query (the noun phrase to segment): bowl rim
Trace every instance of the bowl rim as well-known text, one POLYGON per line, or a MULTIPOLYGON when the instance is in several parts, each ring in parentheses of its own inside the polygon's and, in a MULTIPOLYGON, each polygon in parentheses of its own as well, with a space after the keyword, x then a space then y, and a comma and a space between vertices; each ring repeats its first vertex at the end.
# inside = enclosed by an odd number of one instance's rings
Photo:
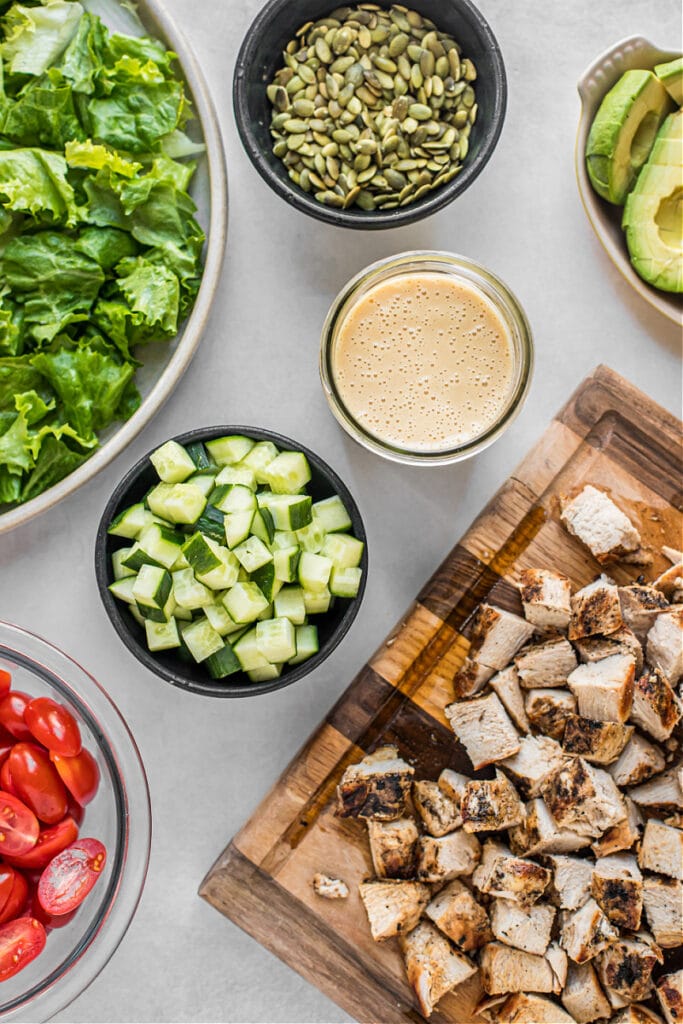
MULTIPOLYGON (((249 117, 246 89, 248 73, 262 32, 273 17, 292 5, 290 0, 268 0, 247 29, 237 57, 233 79, 233 106, 237 129, 246 153, 259 174, 275 193, 296 209, 316 219, 335 226, 363 230, 389 229, 413 223, 441 210, 469 187, 482 172, 492 155, 502 133, 507 107, 507 78, 501 48, 488 22, 472 0, 446 0, 452 5, 467 14, 485 40, 493 62, 494 108, 481 148, 474 158, 456 177, 427 196, 405 207, 386 211, 341 210, 324 206, 295 186, 281 180, 271 168, 258 142, 249 117)), ((378 0, 384 6, 389 6, 388 0, 378 0)))
POLYGON ((195 103, 196 118, 201 125, 206 149, 206 158, 209 177, 209 220, 202 281, 195 303, 186 321, 182 338, 151 389, 133 415, 119 426, 116 430, 87 461, 63 479, 35 498, 6 512, 0 513, 0 535, 28 522, 52 508, 93 478, 126 448, 160 410, 189 366, 203 336, 219 281, 226 248, 228 211, 227 170, 224 147, 219 122, 204 73, 187 39, 165 8, 163 0, 138 0, 138 14, 146 29, 148 21, 157 26, 171 49, 176 53, 181 72, 189 87, 195 103))
POLYGON ((334 651, 348 632, 360 609, 367 583, 368 571, 368 548, 366 531, 359 508, 348 487, 334 470, 316 453, 296 440, 268 429, 240 424, 230 424, 198 428, 178 434, 171 439, 183 445, 226 435, 240 434, 258 440, 270 440, 283 450, 302 451, 315 469, 325 477, 334 491, 340 495, 353 521, 354 536, 365 544, 361 564, 363 570, 358 595, 347 604, 337 625, 327 641, 314 656, 284 672, 278 679, 258 683, 240 684, 207 678, 205 682, 192 681, 181 672, 167 669, 134 636, 122 612, 121 604, 110 593, 108 586, 112 579, 107 550, 108 527, 130 488, 150 465, 150 456, 160 445, 155 446, 139 459, 119 482, 107 502, 97 530, 94 559, 98 590, 108 618, 129 652, 152 673, 179 688, 196 695, 224 698, 249 698, 285 688, 317 669, 334 651))

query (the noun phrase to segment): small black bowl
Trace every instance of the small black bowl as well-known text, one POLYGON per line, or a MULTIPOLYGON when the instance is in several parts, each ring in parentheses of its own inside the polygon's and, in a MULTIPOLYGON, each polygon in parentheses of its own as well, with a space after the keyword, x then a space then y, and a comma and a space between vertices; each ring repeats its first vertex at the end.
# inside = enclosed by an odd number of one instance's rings
MULTIPOLYGON (((501 134, 506 111, 507 91, 505 68, 499 45, 490 27, 476 6, 469 0, 405 0, 409 7, 432 19, 439 29, 450 34, 462 46, 464 55, 473 59, 478 74, 475 84, 478 114, 470 136, 470 147, 462 171, 448 183, 406 207, 383 211, 364 211, 356 207, 342 210, 325 206, 293 183, 280 159, 273 155, 270 131, 271 107, 266 95, 266 87, 282 63, 282 52, 303 23, 328 15, 335 7, 335 0, 269 0, 250 26, 238 55, 233 82, 233 103, 238 130, 247 153, 260 175, 273 190, 295 208, 318 219, 337 226, 365 229, 385 229, 415 222, 443 208, 468 188, 481 172, 490 158, 501 134)), ((379 0, 380 6, 390 8, 389 0, 379 0)))
POLYGON ((368 559, 366 534, 358 506, 343 481, 318 455, 294 440, 270 431, 242 425, 230 425, 197 429, 172 438, 183 445, 235 434, 244 435, 258 441, 269 440, 282 450, 302 451, 309 461, 312 477, 306 488, 315 502, 337 493, 342 499, 351 519, 353 535, 365 544, 361 567, 363 571, 359 593, 355 599, 336 599, 329 612, 314 616, 318 627, 320 646, 319 653, 299 665, 284 668, 278 680, 254 683, 242 672, 222 680, 212 680, 202 665, 189 663, 170 651, 153 654, 147 648, 143 630, 126 610, 126 606, 112 596, 108 588, 113 579, 111 557, 115 550, 131 542, 107 533, 108 527, 115 517, 127 507, 141 501, 159 479, 149 457, 157 446, 140 459, 119 483, 107 504, 98 527, 95 552, 95 569, 100 596, 113 626, 130 652, 152 672, 179 687, 197 694, 221 697, 247 697, 285 688, 317 668, 336 648, 349 629, 359 610, 367 581, 368 559))

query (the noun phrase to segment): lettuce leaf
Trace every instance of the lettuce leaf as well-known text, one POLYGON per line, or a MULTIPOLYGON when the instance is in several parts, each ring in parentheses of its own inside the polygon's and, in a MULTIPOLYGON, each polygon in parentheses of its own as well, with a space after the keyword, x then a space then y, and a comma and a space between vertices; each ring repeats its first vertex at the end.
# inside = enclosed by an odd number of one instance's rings
POLYGON ((130 235, 123 231, 113 228, 87 227, 79 233, 75 248, 97 262, 105 271, 109 271, 125 258, 136 255, 139 247, 130 235))
POLYGON ((133 312, 140 314, 144 323, 151 328, 157 327, 162 334, 173 335, 177 330, 180 291, 178 278, 172 271, 160 264, 153 264, 141 257, 123 260, 117 267, 119 275, 117 283, 133 312))
POLYGON ((94 93, 97 79, 102 70, 107 40, 107 33, 99 18, 85 11, 78 24, 77 31, 66 49, 58 65, 59 70, 71 84, 75 92, 90 95, 94 93))
POLYGON ((40 75, 60 57, 75 33, 83 11, 81 4, 75 0, 45 0, 41 6, 31 8, 16 2, 2 19, 5 41, 0 48, 3 58, 12 74, 40 75))
POLYGON ((116 85, 107 97, 92 99, 87 106, 88 118, 87 126, 93 139, 135 154, 151 152, 159 148, 161 139, 176 129, 180 123, 184 96, 183 84, 174 80, 162 82, 156 85, 148 85, 139 77, 128 83, 116 85))
POLYGON ((31 364, 29 354, 15 358, 0 358, 0 413, 15 409, 15 395, 40 389, 44 382, 42 376, 31 364))
POLYGON ((133 178, 143 168, 141 164, 128 160, 116 152, 102 145, 95 144, 88 140, 81 142, 72 140, 66 142, 65 149, 66 161, 70 167, 98 170, 106 167, 116 174, 128 178, 133 178))
POLYGON ((67 476, 86 461, 92 453, 88 451, 84 452, 74 451, 64 440, 60 440, 55 436, 46 436, 43 441, 33 469, 21 490, 20 501, 25 502, 37 496, 67 476))
POLYGON ((58 70, 51 69, 40 78, 29 81, 13 99, 5 96, 0 103, 0 133, 17 144, 62 149, 69 139, 85 139, 85 133, 77 114, 71 87, 58 70))
POLYGON ((28 214, 39 220, 49 220, 55 223, 61 222, 70 227, 76 223, 78 215, 73 188, 67 179, 67 163, 61 155, 44 150, 27 148, 0 152, 0 203, 8 210, 28 214))

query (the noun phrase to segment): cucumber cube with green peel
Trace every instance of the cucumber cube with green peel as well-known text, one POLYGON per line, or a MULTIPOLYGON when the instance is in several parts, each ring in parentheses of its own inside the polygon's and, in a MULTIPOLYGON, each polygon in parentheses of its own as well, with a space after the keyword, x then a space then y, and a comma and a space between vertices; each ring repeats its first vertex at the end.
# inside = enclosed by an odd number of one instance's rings
POLYGON ((249 488, 241 484, 229 484, 227 493, 217 506, 220 510, 226 514, 249 511, 252 512, 252 519, 257 507, 256 498, 254 492, 249 488))
POLYGON ((148 619, 145 620, 145 629, 148 649, 152 652, 167 650, 180 647, 180 639, 176 619, 172 617, 165 622, 154 622, 148 619))
POLYGON ((108 586, 109 590, 115 598, 131 605, 135 605, 135 598, 133 591, 137 577, 137 573, 115 581, 108 586))
POLYGON ((267 659, 259 652, 256 640, 256 628, 252 628, 245 633, 233 646, 233 650, 240 663, 243 671, 248 672, 261 668, 265 668, 270 665, 267 659))
POLYGON ((144 565, 135 580, 132 590, 133 597, 138 608, 143 617, 164 621, 164 607, 171 593, 172 582, 171 575, 163 568, 158 566, 144 565))
POLYGON ((255 514, 251 511, 235 512, 225 515, 224 520, 224 532, 228 548, 232 549, 247 539, 250 534, 251 527, 253 520, 255 514))
POLYGON ((234 554, 228 548, 209 541, 214 553, 220 560, 219 566, 205 573, 195 572, 197 579, 212 590, 226 590, 232 587, 238 580, 240 564, 234 554))
POLYGON ((295 531, 309 525, 312 521, 312 498, 306 495, 274 494, 269 499, 267 506, 272 516, 276 530, 289 531, 295 531))
POLYGON ((298 546, 297 536, 294 531, 282 531, 276 529, 271 546, 273 550, 280 548, 281 550, 298 546))
POLYGON ((294 586, 283 587, 275 597, 274 602, 274 612, 277 618, 287 618, 294 625, 300 625, 304 623, 306 616, 306 610, 302 588, 294 586))
POLYGON ((143 530, 155 521, 155 515, 142 503, 138 503, 122 511, 112 522, 107 532, 112 535, 134 540, 138 539, 143 530))
POLYGON ((279 664, 287 661, 292 657, 296 656, 296 644, 294 626, 288 618, 272 618, 266 621, 259 621, 256 625, 256 641, 259 652, 272 664, 279 664))
POLYGON ((185 446, 188 454, 191 458, 197 470, 201 472, 212 468, 215 470, 216 465, 211 458, 205 446, 202 442, 191 442, 185 446))
POLYGON ((150 555, 142 549, 139 541, 136 541, 128 551, 128 553, 122 559, 122 564, 127 568, 132 570, 137 573, 141 569, 143 565, 148 565, 163 566, 150 555))
POLYGON ((341 569, 358 567, 362 559, 365 544, 355 538, 346 534, 328 534, 322 549, 322 554, 332 560, 335 566, 341 569))
POLYGON ((241 465, 246 467, 254 471, 258 483, 265 484, 264 471, 278 455, 278 449, 271 441, 261 441, 254 445, 250 451, 241 461, 241 465))
POLYGON ((224 514, 208 502, 203 513, 194 525, 195 529, 204 535, 219 543, 223 543, 225 539, 224 514))
POLYGON ((257 485, 254 471, 248 467, 244 466, 227 466, 221 470, 216 479, 216 486, 238 484, 246 487, 253 491, 256 490, 257 485))
POLYGON ((312 522, 307 526, 296 531, 297 542, 302 549, 316 554, 321 552, 326 537, 326 533, 321 523, 314 514, 312 522))
POLYGON ((213 603, 214 597, 211 591, 203 584, 196 579, 192 568, 172 572, 173 595, 176 602, 180 607, 191 611, 199 609, 213 603))
POLYGON ((196 662, 201 663, 224 647, 224 641, 217 631, 213 628, 207 618, 202 616, 186 626, 182 627, 182 640, 196 662))
POLYGON ((173 572, 183 569, 191 568, 190 567, 189 563, 184 555, 181 550, 176 560, 171 568, 172 573, 173 572))
POLYGON ((298 580, 305 591, 320 592, 325 590, 329 581, 334 562, 329 558, 309 552, 303 551, 300 556, 298 568, 298 580))
POLYGON ((301 452, 287 451, 279 454, 270 462, 263 472, 264 482, 269 485, 273 492, 279 494, 297 494, 311 479, 311 470, 305 455, 301 452))
POLYGON ((208 498, 215 487, 215 474, 211 472, 201 472, 195 474, 186 481, 201 490, 204 495, 208 498))
POLYGON ((125 565, 124 560, 132 552, 132 546, 121 548, 114 552, 112 556, 112 569, 115 581, 131 576, 135 575, 135 570, 125 565))
POLYGON ((297 570, 301 552, 299 546, 293 546, 288 548, 278 548, 273 551, 273 557, 275 578, 284 583, 294 583, 297 579, 297 570))
POLYGON ((130 604, 128 609, 131 615, 137 624, 144 630, 146 627, 146 620, 140 613, 136 605, 134 604, 130 604))
POLYGON ((273 518, 267 507, 257 509, 251 527, 251 532, 266 544, 271 545, 274 538, 275 532, 273 518))
POLYGON ((241 461, 249 452, 253 448, 255 443, 252 439, 239 435, 234 435, 216 439, 206 442, 205 446, 212 459, 217 466, 233 465, 241 461))
POLYGON ((341 532, 350 530, 352 526, 352 521, 342 500, 337 494, 313 504, 313 512, 314 520, 317 519, 326 533, 341 532))
POLYGON ((234 554, 247 572, 252 573, 257 569, 269 562, 273 560, 272 554, 263 542, 256 536, 250 536, 243 542, 234 548, 234 554))
POLYGON ((225 637, 230 636, 239 631, 242 627, 233 620, 223 605, 222 600, 218 600, 214 604, 205 606, 204 613, 213 627, 220 635, 225 637))
POLYGON ((253 669, 247 672, 250 681, 256 683, 269 681, 277 679, 281 675, 283 666, 274 664, 266 663, 265 666, 253 669))
POLYGON ((335 566, 332 571, 329 586, 330 591, 333 596, 345 598, 354 598, 358 595, 363 571, 359 568, 350 568, 340 569, 335 566))
POLYGON ((274 562, 271 560, 251 573, 251 580, 257 585, 269 602, 271 602, 282 587, 284 583, 276 578, 274 562))
POLYGON ((221 559, 209 544, 209 539, 199 532, 195 532, 183 545, 182 551, 190 566, 197 576, 207 573, 221 566, 221 559))
POLYGON ((171 440, 161 446, 152 453, 150 459, 159 477, 163 482, 171 484, 181 483, 194 474, 196 470, 195 464, 185 448, 175 441, 171 440))
POLYGON ((161 482, 147 494, 147 504, 152 512, 171 523, 190 525, 196 523, 207 505, 207 499, 200 489, 194 485, 189 483, 170 484, 161 482))
POLYGON ((223 596, 223 603, 228 613, 236 623, 245 624, 255 621, 262 612, 269 607, 269 602, 255 583, 249 582, 238 582, 223 596))
POLYGON ((295 636, 297 648, 297 652, 295 656, 289 660, 289 664, 293 665, 301 663, 311 657, 319 651, 319 643, 317 625, 306 624, 297 626, 295 632, 295 636))
POLYGON ((222 679, 241 671, 242 671, 241 665, 232 648, 229 644, 224 644, 223 648, 208 657, 205 662, 205 666, 213 679, 222 679))
POLYGON ((304 590, 303 593, 304 604, 307 614, 322 614, 328 611, 332 602, 332 595, 327 587, 323 591, 314 591, 316 592, 304 590))

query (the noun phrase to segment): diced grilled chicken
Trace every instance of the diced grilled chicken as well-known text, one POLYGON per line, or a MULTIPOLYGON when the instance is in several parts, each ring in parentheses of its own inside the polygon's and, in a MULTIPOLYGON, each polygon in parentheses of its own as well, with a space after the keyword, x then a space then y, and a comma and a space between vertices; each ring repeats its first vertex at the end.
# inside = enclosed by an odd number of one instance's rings
POLYGON ((551 966, 544 957, 524 952, 499 942, 491 942, 482 948, 480 956, 480 965, 481 981, 485 992, 492 995, 507 992, 554 992, 554 976, 551 966))
POLYGON ((637 1004, 630 1004, 615 1015, 610 1018, 610 1024, 664 1024, 661 1018, 645 1005, 637 1004))
POLYGON ((683 607, 676 607, 658 617, 647 636, 647 645, 646 650, 648 663, 653 667, 659 670, 671 686, 675 686, 683 674, 683 607))
POLYGON ((399 934, 411 931, 417 924, 430 898, 430 891, 427 886, 415 881, 383 880, 360 883, 358 888, 369 922, 372 936, 375 941, 382 941, 399 934))
POLYGON ((517 902, 497 898, 490 909, 491 930, 496 939, 505 944, 539 956, 544 956, 550 942, 552 928, 555 916, 555 909, 547 904, 537 904, 526 908, 517 902))
POLYGON ((470 697, 478 693, 495 673, 495 669, 483 665, 467 656, 462 665, 455 674, 453 681, 454 695, 456 699, 462 699, 470 697))
POLYGON ((668 609, 669 605, 663 594, 650 585, 642 584, 633 584, 618 588, 623 620, 626 626, 631 629, 641 643, 644 644, 648 633, 654 624, 659 614, 668 609))
POLYGON ((559 744, 554 740, 545 736, 529 736, 521 738, 519 751, 514 755, 505 759, 501 766, 511 778, 522 797, 528 799, 538 796, 544 779, 566 763, 568 759, 559 744))
POLYGON ((383 746, 345 770, 337 789, 338 805, 336 815, 344 817, 377 818, 381 820, 392 820, 404 814, 414 769, 398 756, 397 748, 393 746, 383 746))
POLYGON ((557 825, 594 838, 626 817, 626 811, 622 797, 612 777, 606 772, 594 767, 582 758, 577 757, 548 777, 542 785, 541 790, 546 805, 557 825))
POLYGON ((468 776, 462 774, 450 769, 444 769, 441 773, 438 779, 438 786, 443 793, 459 807, 461 803, 465 788, 469 780, 468 776))
POLYGON ((462 825, 462 820, 459 804, 444 793, 437 782, 426 780, 413 782, 412 796, 414 804, 427 831, 433 836, 439 837, 446 835, 462 825))
POLYGON ((592 876, 591 894, 612 924, 619 928, 637 931, 640 927, 643 903, 643 879, 635 857, 623 853, 599 858, 596 862, 592 876))
POLYGON ((456 736, 464 746, 475 770, 481 769, 487 765, 502 760, 516 753, 520 748, 519 736, 501 702, 494 693, 465 702, 456 702, 447 706, 445 712, 456 736))
POLYGON ((481 857, 481 846, 476 837, 465 832, 462 829, 439 838, 423 835, 419 841, 418 866, 417 877, 423 881, 430 882, 444 882, 458 877, 471 875, 481 857))
POLYGON ((668 683, 658 671, 645 673, 635 681, 633 701, 630 718, 656 740, 661 741, 668 739, 683 714, 681 703, 668 683))
POLYGON ((529 722, 534 729, 555 740, 561 742, 564 735, 567 717, 577 710, 577 700, 570 691, 563 689, 548 689, 542 688, 528 691, 525 700, 525 708, 529 722))
POLYGON ((514 901, 524 906, 531 906, 543 895, 551 879, 551 871, 532 861, 514 856, 510 850, 501 843, 489 840, 484 844, 481 861, 473 875, 473 882, 480 892, 514 901))
POLYGON ((679 1024, 683 1019, 683 969, 660 977, 656 985, 656 994, 665 1017, 668 1024, 679 1024))
POLYGON ((581 756, 592 764, 607 765, 617 760, 634 732, 634 727, 623 723, 598 721, 578 715, 569 715, 563 740, 563 748, 567 753, 581 756))
POLYGON ((575 910, 581 907, 590 897, 593 870, 593 863, 586 859, 565 855, 548 855, 546 861, 553 871, 553 880, 549 891, 550 897, 555 905, 564 910, 575 910))
POLYGON ((653 583, 654 588, 661 592, 667 598, 670 603, 675 604, 679 603, 683 594, 683 561, 679 558, 673 565, 662 573, 653 583))
POLYGON ((653 941, 646 937, 644 932, 628 938, 623 937, 608 946, 601 954, 597 961, 599 977, 602 983, 629 1001, 635 1002, 645 999, 650 995, 652 987, 652 973, 656 965, 663 962, 662 952, 653 941))
POLYGON ((523 993, 517 993, 510 996, 500 1005, 495 1008, 494 1013, 495 1024, 577 1024, 574 1018, 567 1013, 552 1000, 535 994, 523 993))
POLYGON ((524 619, 504 610, 482 602, 478 607, 473 624, 469 653, 469 657, 481 664, 496 670, 500 670, 506 667, 520 648, 533 635, 534 627, 524 619))
POLYGON ((523 648, 514 659, 521 685, 525 689, 561 687, 566 685, 568 676, 577 666, 577 659, 573 647, 564 636, 552 636, 540 643, 530 644, 523 648))
POLYGON ((596 857, 605 857, 623 851, 630 850, 639 839, 643 825, 643 819, 637 806, 630 798, 625 797, 624 802, 626 810, 626 818, 608 830, 597 840, 590 845, 596 857))
POLYGON ((581 964, 592 959, 618 937, 618 932, 611 924, 594 899, 590 898, 579 910, 568 913, 561 932, 560 943, 574 962, 581 964))
POLYGON ((558 996, 565 987, 567 979, 569 960, 565 950, 556 941, 550 943, 546 951, 545 956, 551 966, 555 978, 554 993, 558 996))
POLYGON ((430 1016, 439 1000, 447 993, 476 973, 476 967, 467 957, 455 950, 441 932, 432 923, 422 920, 413 931, 401 937, 400 942, 409 982, 416 994, 421 1011, 426 1017, 430 1016))
POLYGON ((525 856, 533 856, 552 853, 570 853, 587 846, 591 839, 571 829, 559 826, 542 799, 536 798, 526 805, 525 823, 510 830, 509 835, 511 847, 514 853, 525 856))
POLYGON ((343 880, 320 873, 316 873, 313 877, 312 883, 315 893, 319 896, 326 899, 346 899, 349 894, 349 888, 343 880))
POLYGON ((468 782, 462 799, 461 808, 463 827, 468 832, 497 831, 521 824, 524 814, 524 808, 513 785, 502 772, 497 771, 495 780, 472 780, 468 782))
POLYGON ((656 943, 663 948, 674 948, 683 945, 683 882, 677 879, 670 879, 653 876, 648 876, 644 879, 643 900, 646 917, 656 943))
POLYGON ((425 914, 456 946, 460 951, 465 953, 477 950, 492 939, 488 915, 483 906, 477 902, 470 890, 460 881, 454 880, 438 893, 426 907, 425 914))
POLYGON ((680 769, 671 769, 630 790, 629 795, 640 807, 659 813, 672 813, 683 808, 683 791, 680 780, 679 773, 680 769))
POLYGON ((526 620, 540 630, 564 630, 569 626, 571 585, 567 577, 559 573, 542 569, 525 569, 520 572, 519 589, 526 620))
POLYGON ((611 1007, 603 992, 592 964, 588 962, 583 964, 571 964, 568 971, 567 984, 561 996, 563 1004, 578 1024, 587 1024, 600 1018, 611 1018, 611 1007))
POLYGON ((561 520, 569 532, 576 537, 586 546, 601 565, 607 565, 639 550, 641 546, 641 539, 638 531, 629 518, 605 493, 588 484, 574 499, 561 499, 561 520))
POLYGON ((495 674, 489 681, 490 687, 499 698, 516 727, 523 733, 528 733, 530 729, 530 724, 526 716, 524 697, 519 684, 519 678, 516 667, 513 665, 495 674))
POLYGON ((601 721, 627 722, 632 708, 635 673, 635 663, 632 657, 624 655, 613 655, 597 662, 581 664, 568 676, 568 686, 577 698, 579 711, 582 716, 601 721))
POLYGON ((665 760, 661 750, 636 732, 616 762, 608 770, 619 787, 633 786, 648 779, 653 775, 662 771, 665 767, 665 760))
POLYGON ((643 650, 641 643, 633 631, 625 626, 623 626, 609 636, 591 636, 576 640, 575 643, 581 662, 585 663, 603 660, 605 658, 617 654, 633 656, 637 673, 642 671, 644 659, 643 650))
POLYGON ((683 831, 666 824, 656 819, 650 819, 646 824, 641 847, 638 857, 639 864, 642 869, 659 873, 683 881, 683 831))
POLYGON ((571 599, 572 611, 569 628, 569 637, 571 641, 596 635, 609 635, 622 627, 623 623, 617 587, 607 576, 603 575, 596 580, 578 591, 571 599))
POLYGON ((412 818, 399 818, 389 822, 371 819, 367 822, 370 850, 375 873, 379 878, 400 879, 413 878, 416 870, 419 833, 415 823, 412 818))

